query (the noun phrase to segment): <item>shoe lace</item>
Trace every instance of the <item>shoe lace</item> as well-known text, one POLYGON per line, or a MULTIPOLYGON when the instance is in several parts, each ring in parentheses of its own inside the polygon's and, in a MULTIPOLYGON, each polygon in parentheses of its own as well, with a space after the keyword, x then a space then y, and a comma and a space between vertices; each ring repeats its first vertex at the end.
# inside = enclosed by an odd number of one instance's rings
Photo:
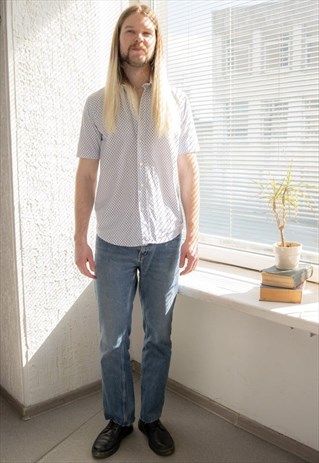
POLYGON ((161 423, 159 419, 155 421, 148 424, 149 429, 154 430, 157 428, 161 428, 161 423))
POLYGON ((114 422, 115 421, 110 420, 108 424, 103 431, 113 430, 115 431, 121 426, 114 422))

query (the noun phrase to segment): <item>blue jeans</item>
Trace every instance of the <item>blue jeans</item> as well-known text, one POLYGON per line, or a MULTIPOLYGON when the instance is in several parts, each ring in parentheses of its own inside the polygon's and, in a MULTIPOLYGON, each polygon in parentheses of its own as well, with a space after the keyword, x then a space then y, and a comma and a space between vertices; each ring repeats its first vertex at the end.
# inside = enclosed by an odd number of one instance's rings
POLYGON ((181 239, 180 235, 174 239, 164 244, 153 244, 137 247, 129 247, 112 245, 97 237, 95 257, 96 273, 95 287, 99 311, 100 337, 100 347, 103 393, 104 414, 106 419, 111 419, 118 424, 124 426, 132 424, 135 418, 135 402, 129 350, 133 302, 138 285, 143 317, 144 339, 142 355, 141 380, 141 418, 146 424, 160 418, 164 402, 165 391, 171 355, 171 330, 173 310, 178 288, 180 245, 181 239))

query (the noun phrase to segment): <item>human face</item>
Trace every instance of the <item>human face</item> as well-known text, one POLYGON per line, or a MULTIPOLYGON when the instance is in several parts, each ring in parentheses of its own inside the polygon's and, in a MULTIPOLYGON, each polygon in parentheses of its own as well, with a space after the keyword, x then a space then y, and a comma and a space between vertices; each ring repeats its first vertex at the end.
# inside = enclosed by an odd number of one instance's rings
POLYGON ((155 24, 147 17, 139 13, 132 13, 124 22, 121 29, 119 38, 120 44, 120 54, 123 62, 133 67, 142 67, 150 63, 154 55, 156 40, 155 24))

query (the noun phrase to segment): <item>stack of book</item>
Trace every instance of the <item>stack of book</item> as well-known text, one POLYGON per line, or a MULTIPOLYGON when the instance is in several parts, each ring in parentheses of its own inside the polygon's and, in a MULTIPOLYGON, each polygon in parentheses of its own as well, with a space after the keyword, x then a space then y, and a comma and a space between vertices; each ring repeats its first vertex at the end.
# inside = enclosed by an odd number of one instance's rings
POLYGON ((260 286, 260 300, 263 301, 284 302, 295 303, 301 303, 303 290, 305 286, 306 280, 310 278, 313 272, 313 267, 309 264, 304 264, 299 266, 299 268, 295 270, 280 270, 273 266, 265 269, 261 271, 262 282, 260 286))

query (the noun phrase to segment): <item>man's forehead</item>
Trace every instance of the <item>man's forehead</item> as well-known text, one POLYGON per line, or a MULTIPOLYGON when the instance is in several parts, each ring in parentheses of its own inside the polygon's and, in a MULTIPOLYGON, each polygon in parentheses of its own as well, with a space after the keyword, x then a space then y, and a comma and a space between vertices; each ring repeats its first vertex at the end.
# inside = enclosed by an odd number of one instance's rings
POLYGON ((151 19, 144 15, 139 13, 133 13, 124 21, 123 26, 124 28, 137 26, 138 25, 142 25, 148 29, 153 30, 155 30, 155 26, 151 19))

